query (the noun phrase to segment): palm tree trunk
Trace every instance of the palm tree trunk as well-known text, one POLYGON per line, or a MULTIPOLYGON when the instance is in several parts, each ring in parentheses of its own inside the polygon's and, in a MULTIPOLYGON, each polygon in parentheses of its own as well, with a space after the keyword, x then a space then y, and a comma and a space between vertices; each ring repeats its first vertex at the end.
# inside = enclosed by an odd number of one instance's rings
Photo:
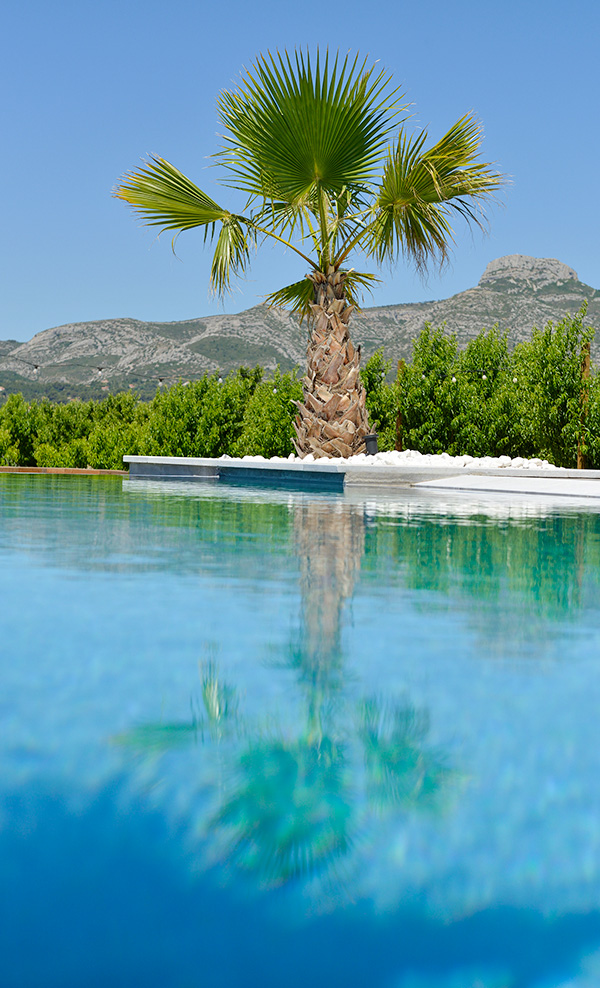
POLYGON ((297 402, 298 414, 295 421, 296 437, 293 444, 301 457, 311 453, 316 457, 347 457, 365 451, 364 438, 369 432, 364 390, 360 376, 360 350, 354 347, 349 336, 348 325, 354 306, 346 303, 344 286, 345 275, 331 266, 327 275, 317 270, 308 275, 314 286, 314 301, 311 306, 312 315, 307 352, 307 374, 303 381, 304 402, 297 402))

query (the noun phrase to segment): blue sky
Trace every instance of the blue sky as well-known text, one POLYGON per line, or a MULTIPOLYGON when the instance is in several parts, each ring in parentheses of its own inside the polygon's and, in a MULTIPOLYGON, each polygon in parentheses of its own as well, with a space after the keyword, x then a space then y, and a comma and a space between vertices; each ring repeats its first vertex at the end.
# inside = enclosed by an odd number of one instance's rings
MULTIPOLYGON (((322 46, 369 55, 386 66, 413 105, 410 126, 427 126, 434 141, 465 112, 474 111, 485 127, 484 156, 512 178, 499 206, 490 209, 488 236, 456 224, 457 242, 449 268, 423 282, 405 264, 384 273, 371 305, 446 297, 475 284, 489 260, 511 252, 558 258, 575 268, 583 281, 600 288, 600 210, 597 179, 600 162, 598 56, 600 6, 593 0, 485 3, 468 0, 405 2, 288 3, 270 0, 215 2, 136 0, 19 0, 4 10, 0 65, 2 153, 0 175, 4 196, 0 304, 0 338, 26 340, 39 331, 64 323, 125 316, 148 320, 178 320, 224 311, 208 294, 209 254, 195 230, 178 239, 178 259, 171 254, 170 238, 140 227, 126 208, 109 194, 120 176, 151 152, 168 158, 221 204, 241 209, 242 201, 220 186, 207 158, 219 146, 215 99, 220 90, 234 85, 242 67, 267 49, 322 46)), ((257 256, 248 275, 223 306, 227 313, 251 307, 270 291, 305 274, 293 255, 265 249, 257 256)))

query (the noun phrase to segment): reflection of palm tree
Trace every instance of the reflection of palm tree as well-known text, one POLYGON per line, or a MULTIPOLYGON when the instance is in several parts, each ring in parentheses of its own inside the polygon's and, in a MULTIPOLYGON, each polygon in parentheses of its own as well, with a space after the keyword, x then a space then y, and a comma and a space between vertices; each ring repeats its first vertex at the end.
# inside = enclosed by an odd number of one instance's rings
POLYGON ((363 512, 338 502, 308 501, 296 505, 294 522, 296 547, 300 566, 301 620, 298 640, 290 650, 288 662, 298 673, 307 699, 308 737, 316 741, 323 732, 322 717, 324 706, 342 681, 342 650, 341 635, 343 608, 346 601, 351 599, 364 552, 365 532, 363 512))
POLYGON ((238 704, 234 689, 218 679, 216 663, 212 660, 200 666, 204 715, 192 699, 191 704, 192 717, 190 722, 172 722, 143 725, 115 738, 117 743, 133 747, 140 747, 157 753, 192 741, 203 740, 206 735, 215 740, 220 740, 236 724, 238 717, 238 704))
POLYGON ((351 599, 364 552, 365 530, 363 512, 340 502, 302 502, 295 507, 295 538, 300 566, 300 585, 302 605, 302 636, 305 659, 321 666, 324 661, 339 660, 341 649, 340 639, 342 608, 346 600, 351 599))
MULTIPOLYGON (((272 886, 322 870, 349 852, 354 843, 352 835, 354 811, 350 781, 353 774, 347 747, 335 739, 335 724, 330 735, 320 734, 309 702, 307 734, 293 740, 252 736, 246 723, 243 735, 246 740, 241 755, 236 747, 231 753, 233 773, 220 773, 230 780, 221 788, 220 807, 209 821, 208 830, 219 835, 227 857, 239 870, 256 875, 262 883, 272 886)), ((435 750, 427 748, 428 716, 406 703, 397 706, 370 698, 362 701, 358 711, 358 734, 364 753, 367 778, 362 798, 377 812, 399 809, 438 808, 455 776, 435 750)), ((222 742, 241 721, 234 690, 221 682, 213 665, 205 667, 203 695, 205 715, 194 716, 191 723, 147 725, 117 739, 123 744, 156 752, 193 740, 222 742)))
POLYGON ((351 813, 346 777, 344 753, 341 747, 327 738, 321 738, 318 745, 302 740, 287 743, 280 739, 253 743, 241 757, 231 795, 225 801, 215 821, 231 834, 229 845, 233 861, 243 870, 258 873, 266 884, 280 884, 292 878, 314 872, 346 853, 350 845, 348 826, 351 813))
MULTIPOLYGON (((323 869, 349 852, 356 823, 349 778, 356 784, 361 771, 354 772, 349 754, 356 748, 346 726, 343 733, 334 721, 343 704, 331 702, 343 687, 342 620, 344 603, 351 598, 364 551, 364 519, 362 513, 338 501, 309 501, 298 504, 295 519, 296 545, 300 562, 301 624, 297 642, 290 650, 287 664, 296 670, 306 701, 305 725, 296 738, 268 737, 243 725, 234 690, 219 679, 214 661, 203 667, 202 698, 204 713, 196 712, 190 725, 174 724, 143 728, 129 737, 134 743, 152 747, 192 738, 215 743, 231 773, 222 770, 218 809, 209 822, 209 828, 237 868, 257 876, 264 884, 275 885, 323 869), (220 749, 220 742, 236 736, 244 739, 243 748, 220 749)), ((436 753, 427 749, 428 718, 408 705, 381 704, 371 697, 360 704, 358 733, 365 759, 366 783, 362 797, 379 811, 436 805, 437 797, 451 776, 436 753)))
POLYGON ((435 751, 426 749, 426 738, 429 731, 429 718, 426 712, 417 710, 408 704, 398 705, 380 703, 372 697, 361 703, 359 714, 359 735, 363 744, 367 777, 367 796, 371 804, 380 809, 391 807, 432 806, 438 801, 453 773, 448 769, 435 751))

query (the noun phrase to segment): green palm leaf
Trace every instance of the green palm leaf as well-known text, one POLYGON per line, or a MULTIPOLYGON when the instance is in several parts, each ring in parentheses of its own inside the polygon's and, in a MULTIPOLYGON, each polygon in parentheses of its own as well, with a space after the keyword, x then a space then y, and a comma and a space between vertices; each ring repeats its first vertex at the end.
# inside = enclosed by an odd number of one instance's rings
POLYGON ((190 724, 184 723, 142 725, 129 731, 116 736, 113 740, 118 745, 151 752, 156 754, 194 742, 198 741, 198 735, 202 733, 202 724, 194 721, 190 724))
POLYGON ((179 231, 200 226, 212 225, 230 215, 228 211, 219 206, 177 169, 165 159, 152 156, 143 168, 125 175, 121 185, 114 190, 113 195, 131 205, 147 225, 161 226, 163 230, 174 230, 179 231))
MULTIPOLYGON (((504 182, 503 177, 480 159, 481 127, 470 115, 461 118, 436 144, 426 150, 427 133, 407 137, 398 120, 406 108, 386 71, 361 59, 301 52, 260 55, 244 74, 237 89, 220 93, 217 110, 225 129, 222 148, 215 157, 225 168, 224 184, 246 195, 245 216, 222 208, 164 158, 151 157, 142 168, 125 176, 113 195, 129 204, 145 223, 176 233, 196 227, 203 227, 205 240, 216 240, 211 270, 211 286, 221 296, 227 291, 233 276, 243 274, 249 265, 250 250, 262 238, 274 239, 328 277, 341 269, 354 249, 363 251, 381 264, 406 256, 422 269, 432 258, 444 262, 454 238, 451 220, 457 215, 481 227, 484 204, 504 182)), ((268 303, 285 306, 301 316, 311 315, 312 283, 306 278, 269 295, 268 303)), ((374 276, 347 271, 343 290, 346 301, 357 306, 361 291, 376 282, 374 276)))
POLYGON ((345 294, 350 304, 354 305, 356 309, 360 309, 360 303, 364 297, 365 292, 372 293, 375 284, 380 283, 380 279, 370 273, 360 272, 351 269, 345 273, 345 294))
POLYGON ((287 286, 276 291, 267 296, 265 300, 268 305, 281 307, 289 310, 294 314, 298 314, 302 320, 304 318, 310 318, 311 310, 310 306, 314 296, 314 286, 311 280, 305 277, 300 281, 287 286))
POLYGON ((248 238, 240 222, 236 217, 228 215, 224 220, 218 237, 211 268, 211 285, 218 296, 223 296, 229 289, 232 275, 241 275, 245 270, 250 260, 249 243, 248 238))
POLYGON ((313 203, 317 188, 336 194, 346 187, 363 186, 374 178, 394 120, 401 110, 399 90, 390 88, 388 75, 356 59, 330 63, 327 54, 322 64, 318 52, 314 63, 309 54, 296 52, 294 63, 288 54, 261 56, 247 72, 237 92, 222 92, 218 105, 220 117, 227 130, 224 147, 219 156, 233 174, 226 184, 268 200, 280 199, 297 205, 313 203))
POLYGON ((197 227, 205 227, 205 238, 214 239, 216 223, 220 221, 222 225, 218 236, 211 269, 211 285, 220 296, 228 290, 232 274, 243 274, 249 260, 249 239, 243 225, 249 226, 248 222, 219 206, 169 162, 161 158, 152 157, 145 167, 126 176, 122 184, 114 191, 114 195, 131 205, 148 226, 161 226, 161 232, 168 230, 180 232, 197 227))
POLYGON ((368 799, 376 809, 382 810, 393 806, 407 808, 442 806, 444 800, 457 776, 446 764, 441 754, 428 746, 426 741, 429 730, 429 719, 426 713, 410 706, 383 702, 373 696, 361 703, 359 734, 364 747, 368 799))
POLYGON ((435 255, 443 262, 454 239, 450 218, 453 212, 481 226, 483 214, 481 206, 505 182, 502 176, 478 160, 482 132, 479 124, 468 115, 460 119, 431 149, 423 150, 427 135, 425 131, 411 139, 402 133, 395 148, 388 155, 374 211, 374 218, 367 236, 368 250, 379 262, 395 260, 400 253, 410 256, 421 269, 435 255))
POLYGON ((350 834, 351 804, 343 747, 323 736, 317 746, 305 741, 261 740, 253 742, 241 757, 232 789, 213 822, 213 827, 224 830, 232 862, 241 870, 255 875, 265 886, 279 886, 295 878, 306 877, 323 869, 349 852, 352 845, 350 834))

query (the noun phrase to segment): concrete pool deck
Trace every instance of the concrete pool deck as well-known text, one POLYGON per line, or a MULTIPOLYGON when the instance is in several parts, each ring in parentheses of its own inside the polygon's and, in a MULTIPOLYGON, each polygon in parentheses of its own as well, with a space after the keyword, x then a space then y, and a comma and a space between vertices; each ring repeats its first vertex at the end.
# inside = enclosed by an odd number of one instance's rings
POLYGON ((600 470, 572 470, 541 465, 516 466, 483 464, 466 457, 428 457, 416 455, 393 464, 385 461, 386 454, 378 454, 382 458, 368 457, 313 461, 278 458, 268 460, 256 457, 234 459, 226 457, 216 458, 124 456, 124 462, 129 465, 129 480, 208 481, 249 486, 286 487, 298 490, 342 491, 349 488, 384 488, 388 491, 410 487, 451 492, 482 492, 525 495, 529 494, 600 499, 600 470))

